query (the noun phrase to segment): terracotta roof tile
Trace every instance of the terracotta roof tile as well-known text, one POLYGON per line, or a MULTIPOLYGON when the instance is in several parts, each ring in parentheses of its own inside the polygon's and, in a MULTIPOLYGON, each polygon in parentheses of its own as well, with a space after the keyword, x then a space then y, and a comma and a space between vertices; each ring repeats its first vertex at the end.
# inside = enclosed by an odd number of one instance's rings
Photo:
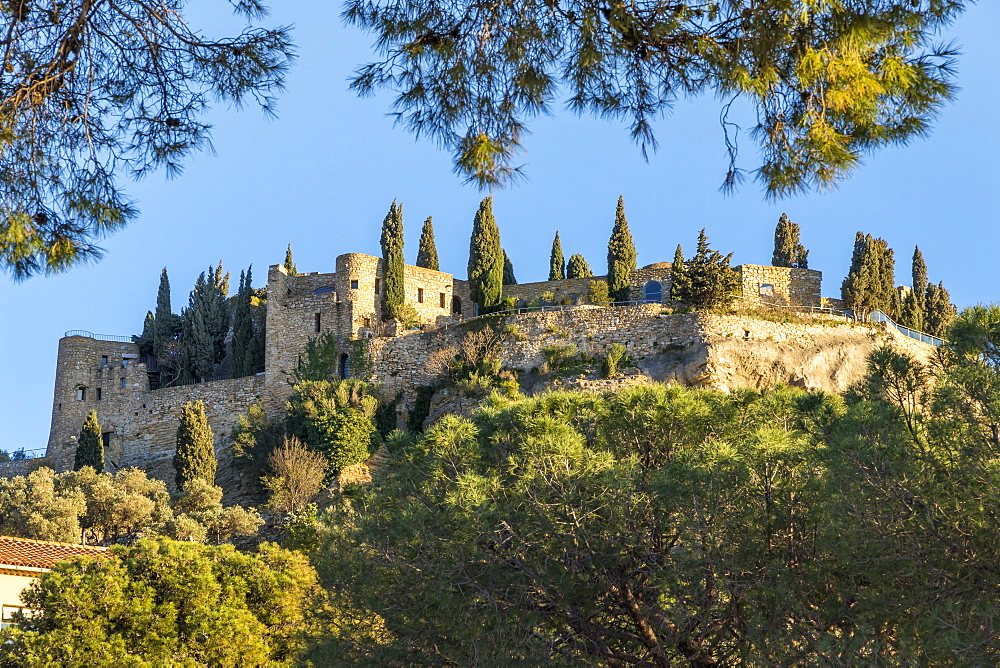
POLYGON ((50 569, 58 561, 65 560, 78 555, 95 556, 106 554, 107 548, 66 543, 34 540, 12 537, 0 536, 0 565, 50 569))

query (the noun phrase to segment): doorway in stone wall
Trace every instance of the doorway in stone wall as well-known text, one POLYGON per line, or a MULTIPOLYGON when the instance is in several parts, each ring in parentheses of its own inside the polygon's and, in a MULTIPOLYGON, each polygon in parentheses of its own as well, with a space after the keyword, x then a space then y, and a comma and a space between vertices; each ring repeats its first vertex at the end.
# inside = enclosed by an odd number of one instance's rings
POLYGON ((350 371, 349 366, 349 355, 345 353, 340 355, 339 366, 339 375, 341 379, 348 379, 350 371))
POLYGON ((660 282, 656 281, 648 281, 643 288, 643 299, 644 303, 662 303, 662 286, 660 282))

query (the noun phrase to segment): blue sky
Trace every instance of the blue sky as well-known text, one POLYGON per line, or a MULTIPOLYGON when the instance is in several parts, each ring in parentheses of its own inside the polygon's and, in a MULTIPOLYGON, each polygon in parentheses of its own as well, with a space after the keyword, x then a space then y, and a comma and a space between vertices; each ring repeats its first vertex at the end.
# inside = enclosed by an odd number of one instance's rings
MULTIPOLYGON (((379 225, 394 197, 404 205, 407 262, 414 262, 422 219, 433 215, 442 269, 464 277, 472 218, 482 194, 451 173, 450 155, 392 125, 388 93, 361 100, 347 90, 347 79, 355 66, 370 59, 369 37, 340 25, 338 3, 287 0, 274 6, 272 24, 294 24, 299 55, 272 121, 254 109, 212 111, 215 154, 195 155, 179 178, 167 180, 161 173, 128 187, 143 213, 135 224, 103 242, 108 254, 100 263, 18 284, 0 276, 0 306, 6 382, 0 385, 0 414, 19 427, 0 449, 43 448, 47 441, 58 338, 72 328, 119 335, 139 333, 145 313, 154 307, 159 270, 166 265, 171 278, 174 310, 179 312, 198 273, 221 258, 236 282, 241 269, 253 264, 256 286, 263 285, 268 265, 281 262, 290 242, 300 271, 333 271, 335 256, 347 252, 378 253, 379 225)), ((946 107, 929 138, 876 154, 837 190, 767 203, 752 182, 730 198, 717 192, 727 164, 715 99, 680 100, 671 114, 656 124, 661 150, 646 163, 622 126, 560 111, 531 123, 524 158, 527 182, 494 194, 494 210, 519 281, 545 280, 551 239, 558 228, 566 255, 581 252, 601 274, 618 194, 623 194, 641 265, 671 259, 677 242, 689 251, 704 226, 714 247, 734 254, 734 263, 769 263, 775 222, 783 211, 800 224, 811 267, 824 272, 823 295, 838 297, 857 229, 884 237, 897 252, 897 282, 909 283, 909 260, 915 243, 924 251, 931 280, 944 282, 958 306, 997 300, 998 192, 993 165, 1000 150, 1000 103, 995 30, 1000 24, 1000 4, 987 2, 972 6, 946 36, 961 44, 958 99, 946 107)))

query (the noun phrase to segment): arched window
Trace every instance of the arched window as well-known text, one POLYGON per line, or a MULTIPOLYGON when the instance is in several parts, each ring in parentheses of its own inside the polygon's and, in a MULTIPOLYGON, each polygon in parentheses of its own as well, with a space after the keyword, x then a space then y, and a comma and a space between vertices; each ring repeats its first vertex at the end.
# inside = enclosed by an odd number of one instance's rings
POLYGON ((453 296, 452 301, 452 314, 462 314, 462 303, 460 297, 456 296, 453 296))
POLYGON ((661 303, 662 299, 662 286, 660 282, 656 281, 648 281, 643 288, 643 299, 644 303, 661 303))
POLYGON ((774 297, 774 284, 765 283, 760 285, 759 290, 759 295, 763 297, 774 297))
POLYGON ((313 291, 313 295, 319 295, 326 294, 334 292, 334 288, 329 286, 325 286, 317 288, 313 291))
POLYGON ((527 305, 526 301, 523 299, 518 299, 516 302, 516 307, 520 309, 521 308, 525 308, 527 305))
POLYGON ((348 379, 350 371, 349 366, 349 355, 345 353, 340 354, 339 367, 339 374, 341 379, 348 379))

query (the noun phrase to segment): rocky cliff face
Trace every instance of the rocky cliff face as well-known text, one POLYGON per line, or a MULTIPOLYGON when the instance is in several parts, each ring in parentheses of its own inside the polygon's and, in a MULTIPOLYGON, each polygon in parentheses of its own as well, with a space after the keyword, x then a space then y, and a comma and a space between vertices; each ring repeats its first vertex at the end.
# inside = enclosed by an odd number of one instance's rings
MULTIPOLYGON (((670 382, 728 392, 741 388, 763 389, 787 385, 810 391, 841 393, 865 375, 867 355, 881 345, 891 345, 925 362, 933 353, 934 348, 880 327, 843 322, 787 323, 737 316, 700 315, 698 328, 686 325, 690 336, 644 342, 646 350, 657 351, 633 361, 635 367, 625 369, 617 379, 601 379, 596 373, 554 378, 528 374, 522 376, 522 391, 530 395, 552 390, 613 391, 626 387, 654 382, 670 382)), ((480 404, 480 399, 466 396, 453 388, 435 393, 425 428, 450 412, 467 416, 480 404)))
POLYGON ((812 391, 841 393, 865 374, 867 355, 881 345, 890 345, 909 353, 924 361, 932 354, 933 348, 893 332, 875 327, 844 323, 814 324, 788 324, 748 318, 706 316, 703 336, 682 347, 667 350, 639 361, 638 367, 654 381, 682 383, 686 385, 706 387, 726 392, 739 388, 763 389, 784 384, 812 391))

